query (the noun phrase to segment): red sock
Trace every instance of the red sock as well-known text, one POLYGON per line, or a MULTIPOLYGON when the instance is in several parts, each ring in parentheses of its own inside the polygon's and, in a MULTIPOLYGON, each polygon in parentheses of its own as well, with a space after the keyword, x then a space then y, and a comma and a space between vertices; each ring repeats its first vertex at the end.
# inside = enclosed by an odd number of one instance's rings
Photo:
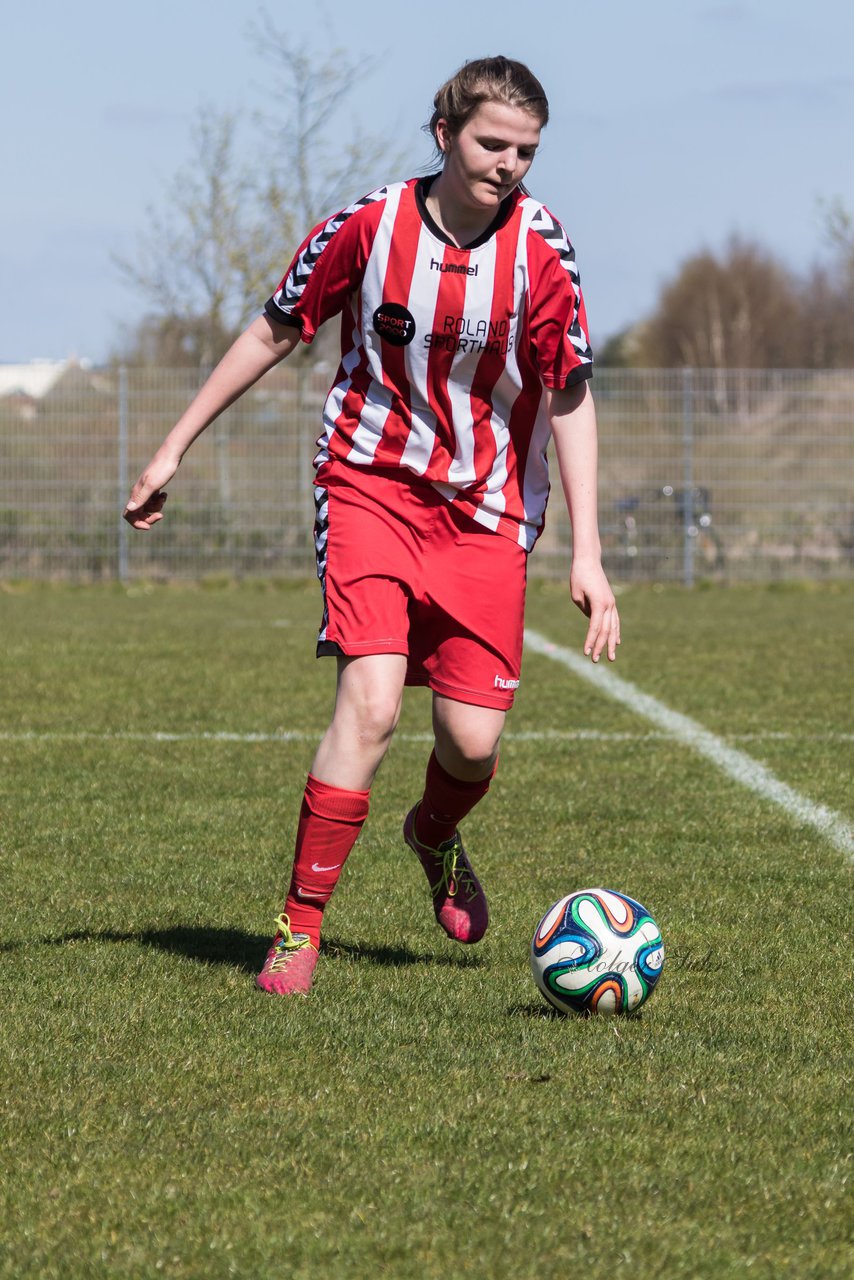
POLYGON ((332 894, 345 861, 357 839, 368 813, 370 792, 345 790, 320 781, 309 774, 300 813, 292 876, 285 907, 293 933, 307 933, 316 948, 319 944, 321 923, 324 909, 332 894))
POLYGON ((473 782, 460 780, 449 774, 439 762, 434 750, 428 761, 424 794, 416 815, 414 827, 417 840, 433 849, 452 837, 459 823, 488 791, 495 769, 487 778, 473 782))

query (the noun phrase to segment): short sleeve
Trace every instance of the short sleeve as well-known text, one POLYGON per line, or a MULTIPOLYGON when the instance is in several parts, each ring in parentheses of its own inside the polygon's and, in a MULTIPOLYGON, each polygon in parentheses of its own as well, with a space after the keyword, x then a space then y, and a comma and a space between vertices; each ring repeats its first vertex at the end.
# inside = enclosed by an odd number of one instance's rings
POLYGON ((562 226, 542 205, 532 220, 528 234, 529 298, 528 328, 537 366, 543 383, 549 388, 565 388, 592 376, 593 356, 589 341, 585 306, 573 248, 562 226))
POLYGON ((278 288, 265 305, 265 312, 278 323, 299 327, 303 341, 310 343, 323 323, 343 310, 348 300, 359 288, 382 207, 384 188, 357 202, 315 227, 299 248, 278 288))

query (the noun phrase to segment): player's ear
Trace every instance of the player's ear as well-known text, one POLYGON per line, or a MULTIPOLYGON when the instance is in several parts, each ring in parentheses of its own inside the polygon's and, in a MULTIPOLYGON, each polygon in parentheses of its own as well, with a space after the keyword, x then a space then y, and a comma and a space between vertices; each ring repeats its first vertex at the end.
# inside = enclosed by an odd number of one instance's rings
POLYGON ((437 147, 443 154, 447 154, 451 150, 452 135, 448 120, 441 118, 436 122, 435 132, 435 136, 437 147))

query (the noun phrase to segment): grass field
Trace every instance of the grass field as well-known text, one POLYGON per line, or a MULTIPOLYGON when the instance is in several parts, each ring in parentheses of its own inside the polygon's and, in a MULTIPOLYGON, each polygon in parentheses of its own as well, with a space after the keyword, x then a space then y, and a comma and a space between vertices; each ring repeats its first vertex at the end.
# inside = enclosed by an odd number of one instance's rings
MULTIPOLYGON (((850 862, 839 848, 545 657, 528 655, 494 790, 464 827, 475 864, 489 891, 494 925, 479 948, 458 949, 435 928, 421 872, 398 838, 401 817, 418 792, 428 749, 429 697, 414 690, 374 791, 372 815, 329 909, 316 988, 306 1001, 267 999, 252 986, 283 896, 304 774, 331 707, 332 670, 313 658, 317 584, 201 588, 7 588, 0 592, 0 843, 2 851, 2 1273, 5 1277, 255 1277, 422 1280, 486 1277, 842 1277, 852 1273, 850 862), (563 892, 597 883, 625 891, 654 910, 669 956, 657 992, 638 1018, 584 1021, 551 1015, 528 976, 527 947, 537 918, 563 892)), ((852 819, 852 587, 698 590, 632 588, 619 597, 625 627, 620 674, 768 766, 806 798, 852 819)), ((578 651, 584 628, 558 585, 533 584, 528 624, 578 651)))

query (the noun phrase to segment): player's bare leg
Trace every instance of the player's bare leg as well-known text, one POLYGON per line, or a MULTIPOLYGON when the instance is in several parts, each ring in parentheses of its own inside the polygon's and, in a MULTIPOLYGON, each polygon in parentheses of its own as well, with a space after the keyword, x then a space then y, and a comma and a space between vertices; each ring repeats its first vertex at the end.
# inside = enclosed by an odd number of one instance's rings
POLYGON ((501 735, 505 724, 506 711, 468 704, 434 693, 433 700, 433 723, 436 756, 447 771, 461 780, 475 782, 492 777, 497 762, 501 735))
POLYGON ((344 864, 367 817, 371 784, 399 719, 407 658, 392 653, 339 659, 335 709, 331 723, 317 751, 302 802, 291 881, 284 912, 277 918, 277 932, 257 981, 260 988, 272 994, 305 994, 311 988, 318 952, 323 911, 332 894, 344 864))
POLYGON ((338 659, 338 680, 333 718, 319 746, 312 767, 312 775, 331 785, 356 790, 368 790, 387 749, 400 715, 407 661, 403 654, 378 654, 338 659))
POLYGON ((434 750, 428 763, 424 795, 404 821, 404 838, 419 858, 430 885, 437 922, 455 940, 466 943, 478 942, 488 927, 488 909, 485 894, 469 862, 457 829, 459 822, 485 794, 494 773, 505 715, 502 710, 470 705, 434 693, 433 704, 434 750))

